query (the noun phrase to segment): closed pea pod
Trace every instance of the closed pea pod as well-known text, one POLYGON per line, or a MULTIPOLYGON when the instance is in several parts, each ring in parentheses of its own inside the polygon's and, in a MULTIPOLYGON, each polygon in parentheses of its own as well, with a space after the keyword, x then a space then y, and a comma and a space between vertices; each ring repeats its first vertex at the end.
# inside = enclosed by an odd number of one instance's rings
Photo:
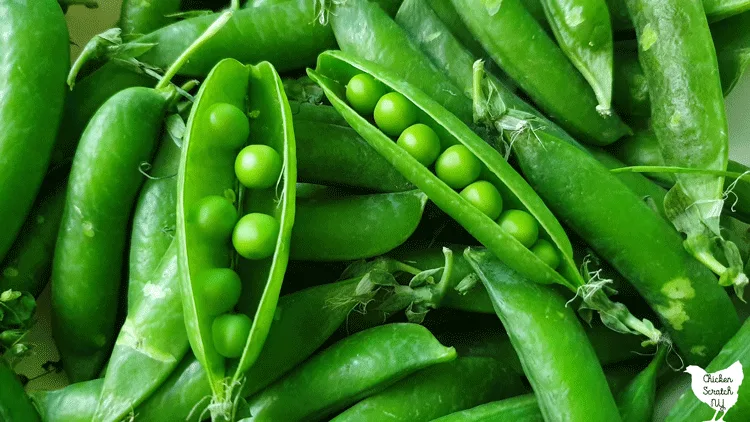
POLYGON ((191 346, 196 357, 205 368, 213 395, 211 410, 214 417, 229 419, 235 410, 232 404, 236 386, 258 357, 269 330, 289 255, 289 242, 294 216, 296 172, 295 144, 290 110, 280 80, 273 67, 267 61, 255 66, 245 66, 231 58, 216 65, 201 88, 188 121, 178 178, 177 223, 178 253, 185 319, 191 346), (270 187, 264 183, 247 187, 240 185, 235 170, 236 156, 249 140, 249 144, 270 147, 283 162, 270 187), (237 271, 242 281, 239 303, 210 304, 205 290, 217 271, 228 268, 237 271), (234 314, 213 315, 208 310, 220 307, 232 310, 235 306, 241 312, 234 314), (237 252, 243 257, 235 257, 229 242, 230 236, 237 252), (239 359, 227 360, 218 350, 239 359), (245 215, 238 220, 238 209, 245 215))
POLYGON ((657 376, 662 364, 666 357, 667 352, 667 348, 661 348, 649 365, 632 380, 618 396, 617 400, 623 422, 647 422, 652 420, 653 415, 657 384, 657 376))
POLYGON ((384 390, 361 401, 332 419, 332 422, 359 421, 382 421, 427 422, 444 415, 490 401, 513 395, 523 390, 520 377, 507 370, 502 363, 492 358, 478 357, 459 357, 455 361, 431 366, 416 373, 384 390))
POLYGON ((0 399, 0 418, 4 421, 25 421, 34 422, 40 420, 39 415, 26 394, 14 371, 7 364, 4 359, 0 359, 0 399))
POLYGON ((40 187, 49 162, 54 140, 62 114, 65 74, 69 65, 68 33, 60 6, 54 0, 12 0, 0 4, 0 13, 3 17, 0 27, 0 43, 4 46, 0 64, 0 118, 5 127, 0 135, 0 171, 3 175, 0 185, 0 197, 5 198, 4 203, 0 210, 0 260, 4 257, 17 235, 40 187))
POLYGON ((433 420, 436 422, 490 422, 495 421, 499 422, 503 421, 534 422, 543 422, 544 418, 541 412, 535 395, 529 394, 489 403, 441 417, 433 420))
POLYGON ((179 11, 181 0, 157 0, 145 2, 134 0, 123 0, 121 8, 119 26, 122 30, 124 36, 136 36, 146 34, 158 29, 172 22, 175 19, 167 15, 174 14, 179 11))
POLYGON ((594 352, 573 312, 566 308, 564 300, 548 287, 538 285, 523 279, 486 251, 466 249, 465 256, 487 289, 496 311, 508 333, 534 390, 545 420, 577 420, 585 418, 600 421, 616 421, 621 419, 600 365, 596 361, 594 352), (539 318, 529 318, 528 312, 540 312, 539 318))

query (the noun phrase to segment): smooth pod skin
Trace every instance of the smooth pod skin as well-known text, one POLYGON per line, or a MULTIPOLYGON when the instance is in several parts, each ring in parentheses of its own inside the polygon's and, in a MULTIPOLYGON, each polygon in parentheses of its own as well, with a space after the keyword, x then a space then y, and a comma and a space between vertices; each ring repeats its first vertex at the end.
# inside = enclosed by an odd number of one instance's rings
POLYGON ((455 350, 441 345, 425 327, 416 324, 396 323, 373 328, 357 333, 338 342, 311 358, 278 381, 248 400, 249 409, 254 421, 316 421, 382 389, 419 370, 435 364, 452 361, 456 358, 455 350))
POLYGON ((541 0, 544 11, 557 41, 564 53, 581 73, 592 88, 599 103, 597 109, 602 113, 611 112, 613 69, 613 44, 609 13, 605 0, 541 0))
POLYGON ((114 335, 122 263, 126 243, 127 227, 138 192, 145 178, 139 171, 142 162, 149 161, 162 127, 162 118, 167 102, 166 96, 158 91, 147 88, 129 88, 111 97, 93 116, 82 137, 70 174, 66 202, 54 257, 52 276, 52 318, 56 343, 60 352, 66 372, 74 382, 95 378, 107 358, 114 335))
POLYGON ((65 203, 67 180, 64 174, 68 169, 62 169, 52 172, 46 177, 37 200, 19 233, 19 235, 0 266, 0 292, 10 289, 18 291, 27 291, 37 298, 44 289, 48 283, 59 229, 65 203))
POLYGON ((0 60, 0 120, 4 124, 0 137, 0 197, 5 199, 0 211, 0 259, 4 258, 15 239, 35 199, 47 169, 62 113, 65 81, 69 63, 68 33, 61 7, 53 0, 8 0, 0 4, 0 45, 4 46, 0 60))
POLYGON ((657 353, 650 364, 633 379, 618 395, 617 400, 623 422, 647 422, 651 421, 653 416, 657 385, 657 377, 667 354, 667 350, 663 348, 657 352, 657 353))
POLYGON ((344 261, 368 258, 384 254, 402 244, 416 230, 427 202, 427 195, 417 190, 403 192, 323 198, 298 199, 295 225, 292 233, 290 258, 296 260, 321 261, 344 261), (385 220, 391 222, 386 226, 382 225, 385 220))
POLYGON ((361 401, 332 419, 331 422, 383 422, 387 421, 426 422, 453 412, 514 395, 523 390, 520 377, 508 371, 501 362, 492 358, 476 357, 460 357, 454 361, 431 366, 416 373, 376 394, 361 401))
POLYGON ((72 160, 82 133, 91 118, 99 108, 113 95, 127 88, 139 86, 143 87, 152 86, 156 83, 154 78, 143 73, 139 73, 115 63, 107 63, 76 83, 75 87, 66 94, 63 114, 51 158, 51 167, 69 164, 72 160))
MULTIPOLYGON (((705 368, 707 374, 723 370, 738 361, 742 364, 743 368, 750 367, 750 320, 746 320, 740 329, 726 344, 712 361, 705 368)), ((666 422, 677 422, 691 419, 710 420, 715 411, 698 399, 688 384, 688 388, 674 405, 667 418, 666 422)), ((726 419, 730 421, 740 419, 746 415, 750 414, 750 388, 744 383, 735 391, 737 402, 726 412, 726 419)), ((700 375, 681 374, 681 377, 689 380, 700 375)), ((728 384, 720 384, 725 387, 728 384)))
POLYGON ((144 286, 151 281, 154 272, 158 267, 175 236, 176 213, 177 179, 176 175, 179 167, 180 150, 168 134, 164 134, 151 168, 147 173, 152 177, 145 182, 140 192, 138 201, 133 215, 130 242, 128 277, 128 305, 129 309, 137 301, 136 297, 141 296, 144 286))
POLYGON ((596 145, 610 144, 629 132, 628 127, 614 114, 605 117, 596 112, 597 100, 588 83, 539 24, 533 18, 518 0, 504 0, 493 7, 466 0, 453 0, 454 6, 472 32, 488 52, 492 58, 551 118, 565 129, 587 141, 596 145))
POLYGON ((5 421, 22 421, 35 422, 40 420, 39 415, 26 394, 14 371, 8 366, 4 360, 0 359, 0 420, 5 421))
POLYGON ((136 36, 146 34, 165 26, 176 19, 172 17, 167 16, 176 13, 180 10, 181 0, 154 0, 150 1, 132 0, 124 0, 121 7, 119 25, 122 30, 123 36, 136 36))
POLYGON ((469 409, 453 413, 434 420, 432 422, 488 422, 497 421, 538 422, 545 422, 539 407, 535 394, 528 394, 485 404, 469 409))
POLYGON ((547 421, 572 421, 583 420, 620 421, 620 415, 594 351, 572 309, 566 307, 565 300, 550 288, 525 280, 487 252, 468 248, 464 254, 484 284, 493 302, 497 314, 505 327, 538 400, 541 411, 547 421))
MULTIPOLYGON (((270 4, 236 11, 230 21, 206 43, 204 47, 183 66, 179 74, 189 76, 205 76, 221 59, 232 58, 244 63, 257 63, 264 60, 272 63, 280 72, 297 69, 313 63, 318 53, 336 45, 331 28, 318 22, 316 3, 306 0, 290 0, 274 4, 270 4)), ((179 21, 139 38, 138 42, 158 44, 137 59, 154 66, 164 68, 175 59, 217 19, 217 13, 179 21)))

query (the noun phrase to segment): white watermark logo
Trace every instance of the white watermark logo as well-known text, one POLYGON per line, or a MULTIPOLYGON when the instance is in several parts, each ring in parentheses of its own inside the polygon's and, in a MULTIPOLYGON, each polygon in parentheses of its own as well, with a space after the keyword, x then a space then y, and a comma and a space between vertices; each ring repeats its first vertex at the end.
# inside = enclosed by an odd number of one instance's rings
POLYGON ((744 376, 742 364, 738 361, 725 369, 712 373, 708 373, 700 367, 692 365, 687 367, 685 371, 692 376, 691 384, 691 388, 696 397, 701 401, 715 410, 714 415, 710 422, 724 422, 724 415, 737 403, 738 397, 738 391, 743 381, 744 376))

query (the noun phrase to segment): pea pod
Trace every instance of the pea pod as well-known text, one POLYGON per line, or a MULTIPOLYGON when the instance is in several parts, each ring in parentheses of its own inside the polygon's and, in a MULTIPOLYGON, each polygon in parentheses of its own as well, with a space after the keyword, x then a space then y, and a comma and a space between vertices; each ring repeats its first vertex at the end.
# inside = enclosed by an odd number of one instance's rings
POLYGON ((298 260, 311 260, 342 261, 368 258, 383 254, 402 244, 416 229, 420 221, 427 199, 424 193, 415 190, 407 192, 324 198, 297 199, 297 216, 291 240, 291 258, 298 260), (386 219, 393 223, 385 227, 381 224, 386 219))
POLYGON ((27 291, 37 298, 49 281, 50 270, 65 200, 66 178, 60 173, 65 173, 65 168, 51 173, 46 177, 38 198, 21 230, 18 237, 0 266, 0 291, 5 291, 9 289, 20 291, 27 291))
POLYGON ((557 41, 563 52, 573 64, 581 73, 592 88, 598 101, 597 110, 604 115, 611 113, 612 88, 613 72, 613 49, 612 32, 609 13, 606 2, 602 0, 577 0, 572 2, 557 0, 541 0, 545 14, 557 41))
POLYGON ((49 162, 54 140, 62 113, 65 75, 69 64, 68 34, 62 11, 55 0, 28 1, 5 2, 0 8, 0 13, 3 17, 0 27, 0 33, 4 34, 3 51, 0 62, 0 119, 5 127, 0 135, 0 171, 3 175, 0 185, 0 197, 9 198, 0 209, 0 259, 4 258, 21 228, 38 192, 49 162))
POLYGON ((501 362, 491 358, 475 357, 460 357, 454 361, 431 366, 416 373, 384 390, 361 401, 332 419, 331 422, 362 421, 388 421, 427 422, 444 415, 515 394, 523 389, 520 378, 516 375, 508 372, 501 362))
MULTIPOLYGON (((187 125, 178 177, 177 222, 178 254, 185 320, 192 350, 206 370, 216 405, 211 408, 214 417, 229 418, 233 411, 233 390, 258 357, 271 325, 289 255, 289 244, 294 217, 296 172, 295 144, 291 113, 279 77, 271 64, 265 61, 257 66, 245 66, 231 58, 220 62, 210 73, 198 94, 187 125), (240 347, 236 354, 237 360, 226 360, 217 347, 216 337, 221 335, 213 321, 220 319, 213 311, 209 300, 204 290, 210 280, 206 273, 230 267, 237 260, 237 269, 242 281, 242 296, 231 302, 214 304, 225 309, 237 308, 245 315, 253 315, 249 332, 236 339, 240 347), (250 259, 233 258, 228 242, 236 217, 236 211, 227 216, 225 210, 236 197, 243 212, 250 212, 246 217, 261 216, 277 225, 278 229, 270 231, 262 252, 255 255, 242 253, 250 259), (245 189, 236 179, 235 163, 238 151, 247 141, 248 132, 252 145, 260 143, 280 157, 278 174, 270 185, 245 189), (214 125, 224 108, 232 115, 234 127, 247 127, 245 109, 252 116, 246 132, 234 131, 218 136, 214 125), (220 204, 214 208, 208 200, 213 198, 220 204)), ((242 220, 234 230, 233 243, 238 246, 236 239, 242 220)))
POLYGON ((544 419, 539 407, 536 396, 532 394, 528 394, 485 404, 476 407, 451 414, 433 420, 433 422, 476 422, 507 421, 530 422, 543 422, 544 419))
POLYGON ((344 339, 316 355, 275 383, 248 400, 249 410, 253 421, 310 421, 319 420, 363 398, 381 390, 416 371, 435 364, 452 361, 456 358, 455 350, 441 345, 426 328, 419 325, 402 323, 381 326, 362 331, 344 339))
POLYGON ((122 30, 124 36, 136 36, 146 34, 158 29, 172 22, 175 19, 168 16, 174 14, 180 10, 180 6, 181 0, 162 0, 147 2, 132 0, 123 0, 121 8, 119 26, 122 30))
POLYGON ((564 300, 549 288, 527 281, 486 251, 467 249, 464 255, 480 277, 492 300, 496 311, 508 333, 536 395, 545 420, 576 420, 588 418, 594 420, 619 421, 620 416, 600 365, 596 361, 595 353, 574 313, 566 307, 564 300), (529 318, 529 312, 539 312, 539 318, 529 318))
MULTIPOLYGON (((746 320, 742 326, 705 368, 706 372, 711 373, 723 370, 738 362, 744 367, 748 367, 750 363, 750 351, 748 347, 750 336, 750 320, 746 320)), ((666 420, 670 422, 684 421, 690 418, 702 418, 707 421, 712 416, 717 416, 714 410, 699 400, 690 387, 692 382, 672 408, 666 420)), ((734 393, 737 401, 722 417, 726 416, 729 421, 742 417, 750 413, 750 390, 744 382, 739 388, 735 385, 734 393)), ((689 380, 703 376, 700 368, 689 368, 685 372, 689 373, 682 376, 689 380)), ((717 388, 724 387, 728 384, 716 384, 717 388)))
POLYGON ((631 381, 625 389, 618 395, 618 405, 622 418, 624 422, 647 422, 652 420, 653 415, 657 384, 657 376, 661 366, 666 357, 667 349, 662 347, 657 353, 651 363, 631 381))
POLYGON ((0 358, 0 398, 0 419, 4 421, 28 421, 30 422, 39 421, 39 415, 26 394, 23 387, 17 378, 15 372, 8 366, 4 360, 0 358))
POLYGON ((615 115, 603 116, 597 112, 597 99, 584 78, 567 59, 561 50, 526 10, 519 0, 504 1, 495 5, 485 5, 465 0, 453 0, 454 6, 468 27, 498 65, 555 121, 573 134, 580 136, 586 141, 598 145, 608 145, 629 132, 629 128, 615 115))
MULTIPOLYGON (((728 159, 728 130, 715 50, 700 1, 679 2, 640 0, 625 0, 634 22, 639 43, 639 58, 649 89, 652 109, 651 120, 666 165, 673 166, 726 171, 728 159), (673 74, 683 75, 676 83, 673 74), (690 33, 689 42, 684 42, 686 33, 690 33)), ((735 245, 721 238, 719 225, 723 194, 724 177, 704 174, 675 174, 676 185, 669 191, 665 200, 665 211, 677 229, 686 235, 685 248, 696 258, 719 276, 721 285, 734 285, 736 293, 741 297, 745 286, 750 282, 742 272, 743 262, 732 259, 726 266, 712 254, 711 245, 716 238, 720 241, 724 250, 737 250, 735 245)))

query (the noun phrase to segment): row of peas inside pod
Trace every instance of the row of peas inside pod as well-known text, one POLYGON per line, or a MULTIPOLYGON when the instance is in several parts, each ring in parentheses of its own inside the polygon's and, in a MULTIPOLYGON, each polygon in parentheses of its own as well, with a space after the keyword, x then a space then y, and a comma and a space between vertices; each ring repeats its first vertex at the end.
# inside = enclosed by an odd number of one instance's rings
MULTIPOLYGON (((206 241, 220 243, 231 241, 237 254, 243 259, 254 260, 266 259, 273 255, 280 228, 279 223, 274 216, 257 212, 247 213, 238 219, 238 207, 234 203, 242 204, 242 200, 229 193, 229 198, 216 195, 207 196, 197 204, 193 218, 206 237, 206 241)), ((273 187, 281 177, 282 161, 280 154, 268 145, 248 143, 249 125, 248 118, 244 111, 234 105, 226 103, 216 103, 211 107, 206 124, 212 129, 216 137, 222 137, 221 144, 238 151, 234 167, 236 177, 241 186, 238 190, 242 196, 243 189, 267 189, 273 187)), ((232 268, 209 268, 199 274, 198 285, 202 286, 204 306, 211 315, 216 315, 211 328, 214 345, 219 354, 227 358, 240 358, 252 327, 252 320, 243 313, 232 312, 240 299, 242 287, 240 276, 232 268)))
POLYGON ((494 220, 508 233, 529 249, 546 264, 555 270, 560 264, 560 257, 554 245, 545 239, 539 238, 539 225, 535 218, 525 210, 515 209, 503 210, 503 199, 501 193, 491 182, 481 179, 482 163, 466 146, 460 144, 452 145, 443 145, 437 133, 428 125, 419 122, 418 108, 399 92, 389 92, 385 86, 368 74, 361 73, 352 77, 346 85, 346 98, 352 108, 364 117, 371 118, 381 131, 396 140, 397 144, 424 166, 432 168, 437 177, 453 189, 458 190, 463 198, 490 218, 494 220))

